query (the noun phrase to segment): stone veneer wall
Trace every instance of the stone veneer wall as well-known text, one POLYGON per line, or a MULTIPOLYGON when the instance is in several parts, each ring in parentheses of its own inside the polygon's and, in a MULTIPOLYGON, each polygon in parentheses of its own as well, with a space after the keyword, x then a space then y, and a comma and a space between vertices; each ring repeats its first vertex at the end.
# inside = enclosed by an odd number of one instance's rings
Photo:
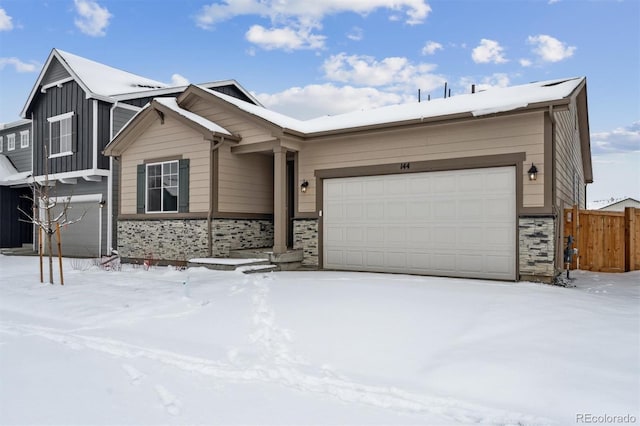
POLYGON ((273 247, 273 221, 267 220, 228 219, 214 219, 212 224, 213 240, 213 257, 228 257, 230 250, 256 248, 273 247))
MULTIPOLYGON (((118 220, 118 250, 121 257, 128 259, 142 259, 151 255, 154 259, 170 261, 183 261, 191 258, 208 257, 207 220, 201 219, 193 220, 187 219, 163 220, 118 220)), ((216 219, 212 221, 213 257, 227 257, 230 251, 235 249, 273 247, 273 224, 270 220, 216 219)))
POLYGON ((555 276, 555 221, 553 217, 519 217, 519 271, 521 279, 536 280, 547 282, 551 282, 555 276))
POLYGON ((303 249, 303 265, 318 266, 319 264, 318 251, 318 219, 298 219, 294 221, 294 249, 303 249))

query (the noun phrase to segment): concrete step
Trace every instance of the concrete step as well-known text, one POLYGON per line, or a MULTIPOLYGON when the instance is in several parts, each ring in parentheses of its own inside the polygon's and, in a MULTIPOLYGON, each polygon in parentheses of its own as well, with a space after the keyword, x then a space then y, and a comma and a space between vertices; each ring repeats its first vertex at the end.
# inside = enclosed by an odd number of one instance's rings
POLYGON ((187 263, 187 267, 205 267, 214 270, 232 271, 243 267, 251 267, 258 266, 262 267, 273 266, 267 259, 253 258, 199 258, 195 259, 190 259, 187 263))
POLYGON ((38 255, 32 248, 30 244, 27 246, 11 248, 4 248, 0 249, 0 254, 10 256, 23 256, 38 255))

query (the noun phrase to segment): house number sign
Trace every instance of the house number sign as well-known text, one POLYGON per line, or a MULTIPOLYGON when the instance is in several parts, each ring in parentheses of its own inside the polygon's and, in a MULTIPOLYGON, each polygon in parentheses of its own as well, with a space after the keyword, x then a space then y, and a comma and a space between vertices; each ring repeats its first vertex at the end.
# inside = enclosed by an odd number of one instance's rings
POLYGON ((410 169, 410 163, 406 162, 408 163, 400 163, 400 169, 402 170, 406 170, 410 169))

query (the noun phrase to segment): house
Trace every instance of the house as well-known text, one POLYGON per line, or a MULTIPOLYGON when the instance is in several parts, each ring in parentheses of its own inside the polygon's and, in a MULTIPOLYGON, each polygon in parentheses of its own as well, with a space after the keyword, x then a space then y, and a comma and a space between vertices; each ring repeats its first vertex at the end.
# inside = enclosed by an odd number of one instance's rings
POLYGON ((609 203, 603 206, 598 208, 598 210, 607 211, 624 212, 626 207, 636 208, 640 209, 640 201, 630 197, 625 198, 617 200, 612 199, 609 203))
MULTIPOLYGON (((114 180, 113 165, 110 159, 102 154, 104 147, 128 120, 154 97, 173 96, 183 91, 185 87, 170 87, 163 83, 130 73, 54 48, 49 55, 35 83, 20 116, 28 121, 32 144, 30 161, 21 160, 33 174, 32 179, 41 184, 47 181, 52 187, 51 196, 59 202, 58 210, 64 202, 70 202, 69 217, 84 217, 81 221, 62 229, 63 254, 71 256, 98 257, 116 246, 116 234, 113 226, 117 213, 110 200, 117 197, 118 184, 114 180)), ((237 97, 249 103, 258 102, 233 79, 202 84, 209 89, 237 97)), ((3 211, 15 210, 15 201, 3 195, 0 200, 3 211)), ((32 233, 23 237, 22 243, 33 241, 32 233)))
POLYGON ((210 256, 227 256, 233 249, 265 247, 277 255, 291 249, 304 251, 303 263, 325 269, 408 273, 507 280, 551 281, 562 267, 563 233, 562 209, 575 205, 585 208, 586 185, 592 181, 586 78, 569 78, 503 88, 433 100, 301 121, 193 84, 175 98, 154 99, 117 134, 104 151, 119 163, 118 249, 124 258, 137 259, 148 256, 173 261, 210 256))
POLYGON ((19 247, 33 242, 33 234, 32 227, 26 222, 19 220, 27 218, 21 217, 18 206, 26 212, 31 212, 31 203, 29 199, 32 195, 27 182, 28 178, 31 174, 32 158, 31 120, 20 120, 15 122, 0 125, 0 218, 0 248, 19 247))

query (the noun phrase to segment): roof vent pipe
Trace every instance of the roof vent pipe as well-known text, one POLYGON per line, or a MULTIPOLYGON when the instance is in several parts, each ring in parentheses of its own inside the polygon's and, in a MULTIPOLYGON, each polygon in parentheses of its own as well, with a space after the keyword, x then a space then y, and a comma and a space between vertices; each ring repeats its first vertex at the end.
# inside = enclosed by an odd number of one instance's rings
POLYGON ((448 97, 447 96, 447 82, 445 82, 444 89, 444 98, 448 97))
POLYGON ((476 90, 475 84, 472 84, 471 87, 471 93, 474 94, 475 92, 475 88, 476 90))

